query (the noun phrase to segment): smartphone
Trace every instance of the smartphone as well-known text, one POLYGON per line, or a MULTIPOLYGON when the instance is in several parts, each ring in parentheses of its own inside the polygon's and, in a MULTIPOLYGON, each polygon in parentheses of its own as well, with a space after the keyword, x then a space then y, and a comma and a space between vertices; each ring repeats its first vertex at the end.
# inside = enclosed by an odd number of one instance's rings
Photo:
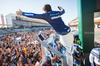
POLYGON ((42 35, 40 33, 38 36, 43 42, 44 39, 42 35))

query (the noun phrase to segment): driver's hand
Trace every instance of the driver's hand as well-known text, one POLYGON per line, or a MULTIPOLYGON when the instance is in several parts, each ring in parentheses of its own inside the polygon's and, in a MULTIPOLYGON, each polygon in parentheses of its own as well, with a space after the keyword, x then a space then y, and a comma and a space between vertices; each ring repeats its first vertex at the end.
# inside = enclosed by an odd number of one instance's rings
POLYGON ((22 12, 23 13, 19 8, 19 11, 16 11, 16 14, 22 16, 22 12))
POLYGON ((58 6, 58 9, 61 10, 63 8, 60 6, 58 6))

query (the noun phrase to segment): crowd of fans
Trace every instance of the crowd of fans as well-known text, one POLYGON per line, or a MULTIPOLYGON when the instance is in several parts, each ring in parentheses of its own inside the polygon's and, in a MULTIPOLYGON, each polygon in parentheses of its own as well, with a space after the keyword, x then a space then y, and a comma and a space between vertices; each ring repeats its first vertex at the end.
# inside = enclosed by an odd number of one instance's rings
MULTIPOLYGON (((1 38, 0 39, 0 66, 8 66, 13 65, 22 66, 26 65, 33 66, 35 65, 37 61, 35 60, 33 56, 36 51, 40 50, 40 52, 42 52, 41 49, 41 40, 38 38, 39 32, 27 32, 29 33, 17 34, 5 35, 1 38)), ((44 35, 44 39, 47 39, 51 33, 51 31, 49 30, 45 30, 43 31, 42 32, 43 37, 44 35)))
MULTIPOLYGON (((53 37, 54 42, 53 43, 51 39, 50 41, 51 41, 50 43, 48 42, 50 46, 54 48, 62 53, 63 53, 64 46, 60 43, 59 39, 60 39, 58 34, 53 30, 41 30, 43 31, 31 32, 25 33, 15 34, 11 34, 5 35, 1 38, 0 39, 0 66, 38 66, 39 64, 41 65, 42 64, 46 64, 42 66, 47 66, 45 65, 49 66, 53 65, 54 66, 58 66, 56 65, 61 66, 62 64, 62 59, 56 55, 48 49, 47 49, 42 46, 41 47, 41 42, 42 42, 39 37, 40 32, 44 39, 45 40, 51 36, 49 35, 53 35, 54 39, 53 37), (40 64, 42 58, 45 56, 43 55, 48 56, 47 58, 49 59, 50 57, 51 61, 46 61, 46 62, 44 63, 42 63, 40 64), (47 62, 50 62, 52 64, 50 65, 49 63, 45 63, 47 62), (53 34, 54 32, 54 36, 53 34)), ((82 54, 77 55, 79 54, 75 50, 73 56, 75 58, 74 60, 76 65, 78 62, 79 66, 81 64, 82 54)), ((78 50, 81 52, 79 48, 78 50)))

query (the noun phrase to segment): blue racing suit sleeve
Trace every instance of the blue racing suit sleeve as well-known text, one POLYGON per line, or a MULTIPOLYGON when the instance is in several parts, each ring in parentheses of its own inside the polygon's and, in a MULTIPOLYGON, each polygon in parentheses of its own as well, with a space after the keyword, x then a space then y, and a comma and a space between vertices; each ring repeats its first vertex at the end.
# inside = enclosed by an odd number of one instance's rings
POLYGON ((22 15, 28 17, 41 19, 46 19, 47 17, 46 18, 47 13, 39 14, 32 13, 24 12, 23 11, 22 15))
POLYGON ((28 17, 32 17, 30 18, 34 17, 34 13, 23 12, 22 15, 28 17))
POLYGON ((65 10, 64 9, 60 9, 62 10, 57 12, 60 14, 57 15, 61 15, 65 13, 65 10))

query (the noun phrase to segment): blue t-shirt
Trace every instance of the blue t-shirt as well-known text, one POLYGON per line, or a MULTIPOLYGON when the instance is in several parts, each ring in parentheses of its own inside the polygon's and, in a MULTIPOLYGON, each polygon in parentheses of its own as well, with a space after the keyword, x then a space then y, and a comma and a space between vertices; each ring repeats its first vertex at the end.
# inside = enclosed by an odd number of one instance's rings
POLYGON ((43 19, 47 21, 55 30, 58 34, 64 35, 70 32, 71 31, 69 27, 65 25, 61 17, 61 15, 65 13, 65 10, 63 9, 60 11, 51 11, 46 13, 40 14, 31 13, 23 12, 23 14, 21 15, 28 17, 34 18, 43 19))

